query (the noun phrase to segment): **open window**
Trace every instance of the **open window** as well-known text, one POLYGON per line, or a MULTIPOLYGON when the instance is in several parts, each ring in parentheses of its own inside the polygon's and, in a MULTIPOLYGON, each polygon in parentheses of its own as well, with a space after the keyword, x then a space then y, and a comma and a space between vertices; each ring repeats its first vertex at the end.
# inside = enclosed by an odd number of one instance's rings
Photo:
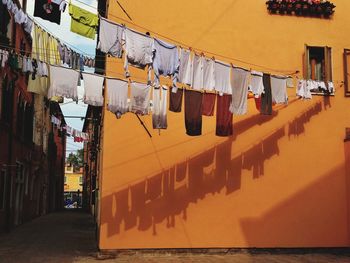
POLYGON ((307 80, 312 80, 316 81, 320 84, 312 90, 311 89, 311 93, 315 95, 334 95, 334 90, 332 82, 333 81, 332 72, 332 55, 330 47, 311 46, 305 45, 305 51, 304 74, 304 78, 307 80))

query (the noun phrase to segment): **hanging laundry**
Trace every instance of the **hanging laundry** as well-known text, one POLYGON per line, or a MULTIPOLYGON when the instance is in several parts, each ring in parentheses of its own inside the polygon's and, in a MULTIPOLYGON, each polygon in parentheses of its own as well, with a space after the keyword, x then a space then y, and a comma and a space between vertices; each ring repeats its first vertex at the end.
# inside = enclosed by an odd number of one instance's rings
POLYGON ((193 69, 192 88, 195 90, 201 90, 203 89, 204 71, 203 65, 204 57, 196 54, 194 55, 193 64, 193 69))
POLYGON ((243 115, 247 113, 247 107, 248 87, 248 83, 250 72, 247 70, 241 68, 237 68, 236 67, 232 68, 231 80, 232 92, 232 102, 230 108, 230 110, 233 114, 238 115, 243 115))
POLYGON ((15 23, 19 24, 23 24, 26 20, 27 16, 26 15, 23 11, 22 9, 17 9, 16 14, 15 12, 14 17, 15 23))
POLYGON ((122 57, 122 37, 124 29, 123 26, 120 25, 114 22, 108 20, 100 16, 99 19, 100 19, 99 32, 99 41, 97 47, 99 50, 107 54, 109 54, 115 57, 120 58, 122 57))
POLYGON ((151 87, 147 84, 135 82, 131 82, 131 100, 130 111, 141 115, 147 115, 149 112, 150 99, 150 95, 151 87))
POLYGON ((29 34, 33 33, 32 32, 33 26, 33 20, 26 15, 27 19, 24 21, 23 26, 23 27, 26 33, 27 32, 29 34))
POLYGON ((175 94, 173 91, 174 88, 171 87, 170 90, 169 95, 170 93, 169 106, 169 111, 176 112, 181 112, 182 103, 183 93, 183 89, 177 89, 177 91, 175 94))
POLYGON ((288 88, 294 88, 294 82, 293 78, 289 76, 290 77, 287 77, 286 83, 288 88))
POLYGON ((154 39, 154 45, 155 51, 154 56, 153 67, 155 75, 155 86, 157 87, 160 85, 159 80, 160 75, 166 76, 170 76, 172 79, 172 86, 176 88, 176 84, 179 70, 179 56, 177 46, 168 43, 158 39, 154 39))
POLYGON ((148 66, 148 83, 151 79, 151 72, 150 70, 153 62, 154 40, 149 36, 140 33, 127 28, 125 30, 125 59, 124 66, 126 77, 130 77, 130 73, 128 69, 128 65, 129 63, 133 66, 144 69, 148 66))
POLYGON ((214 115, 214 111, 216 96, 216 94, 212 93, 204 93, 203 97, 202 106, 202 115, 207 116, 212 116, 214 115))
POLYGON ((191 52, 188 50, 180 48, 180 58, 179 73, 179 77, 178 81, 181 83, 186 84, 190 86, 192 85, 193 71, 193 61, 191 56, 191 52))
POLYGON ((34 16, 39 17, 43 19, 57 24, 60 25, 61 17, 61 12, 58 5, 54 3, 47 0, 35 0, 34 12, 34 16))
POLYGON ((8 61, 9 53, 9 52, 5 50, 0 50, 1 60, 1 66, 3 69, 8 61))
POLYGON ((219 95, 228 94, 232 94, 232 90, 230 80, 230 72, 231 66, 228 64, 219 61, 215 61, 215 90, 220 93, 219 94, 219 95))
POLYGON ((233 133, 233 115, 231 111, 230 110, 229 111, 232 100, 232 96, 228 94, 225 94, 221 96, 219 95, 217 96, 217 100, 216 121, 216 135, 225 137, 226 136, 231 136, 233 133))
POLYGON ((107 96, 107 109, 115 114, 118 119, 129 110, 128 103, 128 82, 123 80, 106 78, 107 96))
POLYGON ((261 114, 266 115, 271 115, 272 113, 272 101, 271 82, 271 78, 270 74, 265 74, 264 72, 263 77, 264 93, 262 93, 261 98, 261 105, 260 110, 261 114))
POLYGON ((83 102, 92 106, 103 106, 103 87, 104 77, 99 75, 86 73, 82 73, 83 78, 84 82, 84 93, 83 102))
POLYGON ((152 119, 153 129, 167 129, 167 91, 168 93, 167 87, 163 85, 162 87, 154 87, 153 92, 153 108, 152 119))
POLYGON ((201 135, 202 131, 202 93, 197 91, 189 90, 185 90, 185 120, 186 134, 190 136, 197 136, 201 135))
POLYGON ((286 79, 285 77, 275 76, 271 76, 271 83, 272 99, 273 103, 282 104, 287 104, 288 102, 288 97, 286 87, 286 79))
POLYGON ((312 97, 311 90, 318 90, 318 85, 316 81, 311 80, 305 81, 307 80, 301 80, 298 82, 297 89, 297 96, 298 96, 304 99, 311 99, 312 97))
POLYGON ((49 99, 55 96, 61 96, 75 100, 73 101, 78 101, 77 89, 77 85, 79 78, 79 72, 77 71, 62 67, 50 65, 49 67, 50 73, 50 86, 48 92, 48 97, 49 99))
POLYGON ((249 86, 249 91, 253 93, 255 98, 259 98, 264 91, 263 78, 263 73, 261 72, 255 71, 251 71, 251 78, 249 86))
POLYGON ((203 86, 205 90, 212 91, 215 89, 215 60, 206 58, 203 61, 203 68, 204 74, 203 72, 204 77, 203 82, 203 86))
POLYGON ((71 17, 71 31, 80 35, 91 39, 95 39, 96 31, 98 24, 99 19, 97 15, 72 4, 69 4, 69 13, 71 17))

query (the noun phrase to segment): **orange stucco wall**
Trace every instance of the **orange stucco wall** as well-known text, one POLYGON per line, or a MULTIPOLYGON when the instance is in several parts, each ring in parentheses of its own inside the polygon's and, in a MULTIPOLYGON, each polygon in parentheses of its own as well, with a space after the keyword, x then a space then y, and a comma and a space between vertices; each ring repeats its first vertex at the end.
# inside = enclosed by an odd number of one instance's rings
MULTIPOLYGON (((267 67, 254 66, 235 61, 228 61, 240 66, 271 72, 279 70, 303 72, 304 44, 332 47, 333 78, 337 89, 335 98, 316 97, 308 101, 296 100, 295 89, 289 89, 290 103, 287 107, 277 106, 274 115, 269 117, 260 116, 255 108, 254 101, 249 100, 249 114, 234 118, 234 136, 226 138, 215 137, 215 117, 203 117, 203 135, 198 137, 185 136, 184 113, 168 113, 169 128, 164 131, 152 130, 151 116, 141 117, 153 135, 150 139, 134 114, 126 114, 119 121, 109 112, 104 112, 103 147, 100 188, 101 198, 99 242, 100 249, 153 248, 253 247, 331 247, 350 246, 348 211, 350 194, 349 173, 345 165, 344 140, 344 128, 350 125, 349 111, 350 99, 344 98, 341 82, 343 78, 343 66, 342 53, 344 48, 350 48, 350 15, 350 2, 342 0, 332 1, 338 6, 332 20, 268 15, 264 1, 228 0, 216 1, 212 0, 190 1, 121 1, 135 23, 187 44, 194 48, 199 48, 267 67)), ((120 77, 123 73, 121 60, 108 58, 107 74, 120 77)), ((126 18, 114 1, 110 1, 108 18, 122 23, 115 16, 126 18)), ((143 71, 132 69, 132 77, 145 79, 147 74, 143 71)), ((129 26, 144 32, 141 28, 129 26)))

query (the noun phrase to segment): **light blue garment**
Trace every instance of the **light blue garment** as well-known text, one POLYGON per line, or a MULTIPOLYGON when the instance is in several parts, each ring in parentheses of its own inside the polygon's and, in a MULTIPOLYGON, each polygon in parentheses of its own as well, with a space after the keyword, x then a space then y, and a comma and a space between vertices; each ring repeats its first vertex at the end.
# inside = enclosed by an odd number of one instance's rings
POLYGON ((159 75, 167 76, 171 76, 173 83, 173 87, 176 87, 177 78, 179 70, 179 56, 177 46, 167 43, 156 38, 154 42, 155 51, 153 63, 153 67, 155 75, 155 86, 160 86, 159 79, 159 75))

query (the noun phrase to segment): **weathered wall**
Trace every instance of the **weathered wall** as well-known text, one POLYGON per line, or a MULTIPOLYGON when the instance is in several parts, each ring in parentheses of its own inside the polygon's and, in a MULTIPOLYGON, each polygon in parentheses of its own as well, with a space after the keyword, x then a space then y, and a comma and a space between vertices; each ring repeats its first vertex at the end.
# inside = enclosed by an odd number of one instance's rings
MULTIPOLYGON (((249 101, 249 114, 241 117, 234 117, 234 137, 224 138, 215 137, 215 117, 203 117, 203 135, 198 137, 185 136, 184 113, 168 113, 169 128, 165 131, 152 130, 151 116, 141 117, 153 135, 150 139, 134 114, 127 114, 118 120, 109 112, 105 111, 103 143, 103 162, 101 186, 101 215, 99 245, 101 249, 146 248, 242 247, 331 247, 348 246, 350 242, 348 218, 350 187, 347 177, 349 173, 345 166, 344 143, 344 128, 350 124, 347 111, 350 101, 344 98, 341 83, 343 76, 342 52, 349 44, 350 17, 347 13, 350 7, 347 1, 333 1, 337 6, 334 18, 330 20, 269 15, 263 1, 215 1, 211 0, 170 2, 150 0, 146 4, 142 1, 121 1, 134 22, 161 34, 183 42, 194 48, 199 48, 267 67, 264 68, 235 61, 226 61, 250 68, 272 73, 278 70, 303 72, 304 44, 333 47, 333 76, 337 89, 336 96, 331 98, 315 97, 309 101, 297 101, 294 89, 289 90, 290 104, 286 107, 277 106, 272 117, 260 116, 252 100, 249 101)), ((108 58, 107 74, 119 77, 123 73, 121 60, 108 58)), ((122 22, 114 16, 125 17, 115 2, 110 2, 108 18, 122 22)), ((133 79, 145 79, 146 72, 138 70, 132 70, 133 79)), ((146 31, 131 25, 129 26, 142 31, 146 31)))

